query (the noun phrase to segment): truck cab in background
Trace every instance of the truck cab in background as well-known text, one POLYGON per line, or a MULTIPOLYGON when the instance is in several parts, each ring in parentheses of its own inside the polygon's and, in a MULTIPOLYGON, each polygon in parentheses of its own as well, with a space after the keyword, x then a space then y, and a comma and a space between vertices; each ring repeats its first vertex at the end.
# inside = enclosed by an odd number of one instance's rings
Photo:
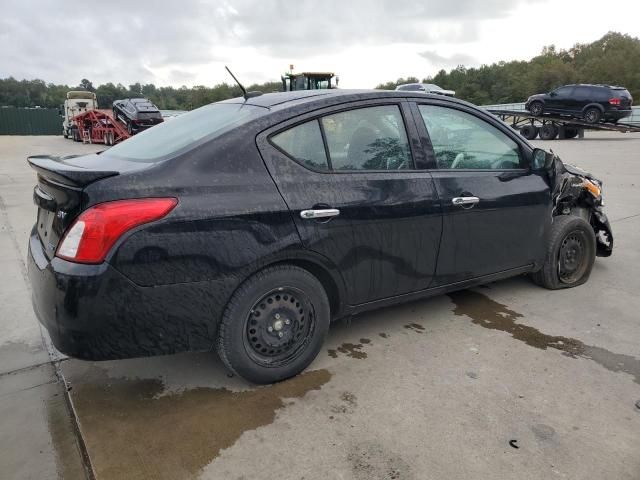
POLYGON ((309 72, 295 73, 291 72, 281 76, 283 92, 305 90, 328 89, 333 89, 338 87, 338 78, 334 73, 328 72, 309 72), (335 84, 332 82, 335 77, 335 84))
POLYGON ((74 126, 73 119, 76 115, 92 110, 97 109, 98 107, 96 94, 88 91, 69 91, 66 96, 66 100, 60 109, 60 115, 62 116, 63 120, 62 126, 64 138, 70 138, 72 127, 74 126))

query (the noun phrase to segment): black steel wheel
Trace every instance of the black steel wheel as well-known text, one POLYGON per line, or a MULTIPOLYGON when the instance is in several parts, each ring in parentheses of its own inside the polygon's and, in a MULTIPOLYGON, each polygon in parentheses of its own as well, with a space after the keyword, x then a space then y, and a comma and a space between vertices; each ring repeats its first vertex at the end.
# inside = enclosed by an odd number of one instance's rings
POLYGON ((530 125, 525 125, 521 127, 520 132, 521 135, 525 138, 529 140, 533 140, 534 139, 538 136, 538 132, 539 130, 537 126, 529 124, 530 125))
POLYGON ((583 284, 588 280, 595 260, 596 252, 596 243, 594 231, 590 224, 582 218, 574 215, 563 215, 554 217, 548 240, 546 257, 542 268, 532 275, 534 282, 546 288, 551 289, 569 288, 583 284))
POLYGON ((317 355, 324 341, 329 327, 330 311, 328 298, 321 283, 308 271, 292 265, 282 265, 266 269, 247 279, 233 295, 228 304, 219 327, 217 350, 220 357, 229 369, 240 376, 255 383, 270 383, 286 379, 299 373, 306 368, 317 355))
POLYGON ((315 313, 312 303, 306 293, 294 287, 279 287, 266 294, 254 304, 245 322, 244 346, 250 356, 257 364, 269 367, 284 365, 296 359, 304 349, 306 344, 313 334, 315 313))
POLYGON ((558 262, 558 275, 561 282, 567 284, 572 284, 583 275, 587 265, 585 261, 585 256, 587 253, 586 243, 587 243, 584 232, 580 230, 575 230, 568 233, 563 240, 560 247, 558 262))
POLYGON ((543 102, 535 101, 529 105, 529 110, 532 115, 537 116, 541 116, 544 111, 544 105, 541 103, 543 102))
POLYGON ((587 123, 594 124, 598 123, 600 120, 602 115, 601 111, 597 108, 595 107, 591 107, 586 110, 584 114, 584 119, 587 123))

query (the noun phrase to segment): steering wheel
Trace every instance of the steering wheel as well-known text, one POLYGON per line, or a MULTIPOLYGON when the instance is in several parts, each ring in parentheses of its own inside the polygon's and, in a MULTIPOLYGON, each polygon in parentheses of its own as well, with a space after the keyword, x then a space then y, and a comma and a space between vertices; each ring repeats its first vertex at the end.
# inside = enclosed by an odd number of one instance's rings
POLYGON ((461 152, 457 154, 450 167, 452 169, 458 168, 459 165, 463 162, 465 157, 463 152, 461 152))

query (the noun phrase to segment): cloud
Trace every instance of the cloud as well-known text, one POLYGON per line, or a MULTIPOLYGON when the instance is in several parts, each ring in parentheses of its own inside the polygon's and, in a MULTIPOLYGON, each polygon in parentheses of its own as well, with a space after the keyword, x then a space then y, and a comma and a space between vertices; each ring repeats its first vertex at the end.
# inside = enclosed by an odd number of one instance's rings
POLYGON ((477 65, 479 63, 473 56, 462 53, 458 53, 448 56, 444 56, 433 50, 429 50, 418 53, 419 55, 429 61, 434 67, 441 68, 452 68, 460 65, 469 66, 477 65))
MULTIPOLYGON (((34 0, 27 2, 10 2, 5 5, 0 23, 0 77, 12 75, 19 78, 41 78, 47 81, 73 83, 83 78, 93 79, 95 83, 110 81, 126 83, 158 81, 154 71, 172 72, 164 77, 170 81, 190 81, 203 66, 227 60, 230 51, 249 48, 253 54, 276 59, 284 64, 323 55, 338 55, 352 47, 377 47, 392 44, 414 44, 423 45, 468 43, 478 39, 480 21, 505 17, 526 0, 463 0, 453 1, 431 0, 380 0, 376 2, 365 0, 286 1, 282 0, 188 1, 159 0, 149 1, 111 0, 107 3, 52 2, 47 0, 34 0)), ((425 59, 436 51, 425 51, 425 59)))

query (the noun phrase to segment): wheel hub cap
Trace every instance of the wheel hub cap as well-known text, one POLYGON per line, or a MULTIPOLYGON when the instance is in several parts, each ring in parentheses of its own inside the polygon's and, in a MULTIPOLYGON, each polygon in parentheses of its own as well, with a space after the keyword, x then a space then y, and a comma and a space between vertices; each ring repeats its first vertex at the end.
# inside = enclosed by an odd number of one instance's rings
POLYGON ((573 232, 566 236, 561 245, 559 256, 559 278, 564 283, 573 283, 581 277, 585 268, 585 249, 584 238, 580 232, 573 232))
POLYGON ((249 353, 258 363, 271 365, 279 363, 286 363, 299 354, 307 341, 314 324, 314 318, 313 309, 306 295, 297 289, 289 288, 282 288, 263 296, 252 308, 247 320, 245 344, 249 353))

